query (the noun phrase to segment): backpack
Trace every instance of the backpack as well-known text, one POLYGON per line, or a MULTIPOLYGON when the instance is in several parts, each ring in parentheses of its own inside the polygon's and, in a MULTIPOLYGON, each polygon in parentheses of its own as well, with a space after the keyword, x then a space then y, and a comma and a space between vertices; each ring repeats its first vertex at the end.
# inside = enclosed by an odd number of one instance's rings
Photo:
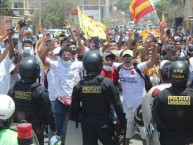
MULTIPOLYGON (((137 66, 133 68, 136 70, 136 71, 145 82, 145 88, 147 92, 152 88, 152 84, 150 80, 150 77, 146 74, 142 75, 141 71, 137 66)), ((119 66, 118 66, 117 70, 119 73, 120 70, 123 66, 123 64, 119 66)))

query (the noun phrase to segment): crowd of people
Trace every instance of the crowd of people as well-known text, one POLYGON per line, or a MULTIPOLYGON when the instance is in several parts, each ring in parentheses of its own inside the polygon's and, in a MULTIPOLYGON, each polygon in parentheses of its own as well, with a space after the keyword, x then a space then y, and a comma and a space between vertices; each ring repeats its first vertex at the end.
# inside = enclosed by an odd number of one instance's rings
MULTIPOLYGON (((128 40, 124 40, 125 36, 124 31, 120 31, 118 35, 118 39, 115 39, 114 29, 106 29, 106 40, 99 39, 99 36, 87 38, 81 30, 79 25, 75 25, 75 30, 72 30, 70 23, 66 23, 65 26, 72 34, 68 37, 64 34, 60 32, 53 36, 43 28, 40 36, 39 34, 36 40, 30 38, 32 34, 25 31, 21 26, 18 39, 12 38, 14 31, 13 29, 8 30, 8 38, 4 40, 5 46, 5 50, 0 52, 0 94, 7 94, 15 101, 15 112, 13 115, 13 121, 18 123, 23 120, 31 123, 39 141, 40 145, 44 145, 44 132, 47 127, 49 136, 56 134, 60 136, 64 145, 67 132, 68 120, 80 121, 82 123, 83 137, 83 145, 97 145, 97 138, 105 145, 109 145, 113 142, 108 140, 111 136, 111 130, 104 130, 104 128, 111 128, 111 120, 117 120, 123 128, 126 128, 125 145, 129 145, 131 139, 132 139, 135 127, 138 127, 141 137, 143 145, 147 144, 146 128, 136 123, 134 119, 136 110, 142 103, 148 91, 150 96, 154 96, 155 88, 159 88, 160 91, 171 86, 170 79, 168 74, 169 66, 175 62, 182 62, 189 70, 185 84, 180 84, 186 87, 192 88, 193 74, 193 36, 190 34, 183 34, 177 30, 173 33, 168 29, 164 31, 157 37, 150 33, 145 40, 140 37, 135 37, 137 32, 130 30, 128 33, 128 40), (154 90, 148 90, 146 85, 148 77, 154 90), (103 130, 97 130, 97 128, 103 128, 103 130)), ((181 76, 176 76, 176 79, 185 79, 181 76)), ((153 115, 155 115, 155 107, 153 107, 153 115)), ((174 71, 182 71, 178 69, 174 71)))

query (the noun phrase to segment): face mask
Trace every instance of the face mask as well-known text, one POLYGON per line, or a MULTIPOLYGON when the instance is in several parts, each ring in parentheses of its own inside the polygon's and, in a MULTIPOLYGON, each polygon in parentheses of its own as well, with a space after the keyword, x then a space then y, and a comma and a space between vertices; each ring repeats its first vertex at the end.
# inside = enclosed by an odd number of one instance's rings
POLYGON ((58 56, 56 57, 59 62, 61 60, 60 57, 60 56, 58 56))
POLYGON ((82 61, 84 56, 85 55, 78 55, 77 59, 80 61, 82 61))
POLYGON ((33 52, 33 49, 30 47, 24 47, 24 53, 27 54, 31 54, 32 56, 33 52))
POLYGON ((74 55, 78 52, 76 50, 72 50, 72 54, 74 55))
POLYGON ((181 48, 182 49, 186 50, 184 49, 186 49, 186 45, 182 45, 181 48))
POLYGON ((105 71, 111 71, 112 70, 112 66, 110 66, 104 65, 103 68, 105 71))
POLYGON ((62 60, 63 65, 65 66, 69 66, 72 62, 71 60, 66 61, 62 60))

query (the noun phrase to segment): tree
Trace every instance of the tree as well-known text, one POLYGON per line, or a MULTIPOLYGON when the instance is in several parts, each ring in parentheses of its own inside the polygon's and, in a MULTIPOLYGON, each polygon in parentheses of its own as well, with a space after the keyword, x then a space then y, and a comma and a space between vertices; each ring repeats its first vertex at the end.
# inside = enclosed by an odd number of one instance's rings
MULTIPOLYGON (((63 28, 63 22, 66 20, 70 21, 70 13, 72 8, 72 4, 63 0, 49 0, 49 3, 48 0, 42 0, 41 13, 41 18, 42 24, 44 28, 63 28)), ((35 19, 38 20, 38 12, 35 19)))
POLYGON ((125 14, 128 14, 129 12, 129 6, 131 2, 132 1, 125 0, 121 0, 119 1, 114 5, 118 8, 116 9, 123 12, 125 12, 125 14))
POLYGON ((11 15, 12 11, 11 8, 11 4, 9 0, 0 0, 0 15, 11 15))
POLYGON ((169 25, 173 25, 175 17, 184 17, 184 12, 183 14, 184 10, 183 11, 184 7, 184 1, 182 0, 160 0, 162 1, 158 1, 155 6, 156 11, 158 16, 160 19, 161 20, 162 13, 164 13, 164 14, 166 21, 169 25))

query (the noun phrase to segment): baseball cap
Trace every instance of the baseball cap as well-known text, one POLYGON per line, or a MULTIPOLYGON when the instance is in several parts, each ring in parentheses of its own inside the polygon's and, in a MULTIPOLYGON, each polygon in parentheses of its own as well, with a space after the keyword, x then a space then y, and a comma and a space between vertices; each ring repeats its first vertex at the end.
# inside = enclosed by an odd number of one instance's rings
POLYGON ((110 51, 106 51, 103 55, 104 60, 106 57, 110 57, 114 60, 115 59, 115 55, 110 51))
POLYGON ((133 58, 133 51, 132 51, 128 49, 124 51, 123 50, 122 57, 125 57, 123 56, 128 55, 133 58))

